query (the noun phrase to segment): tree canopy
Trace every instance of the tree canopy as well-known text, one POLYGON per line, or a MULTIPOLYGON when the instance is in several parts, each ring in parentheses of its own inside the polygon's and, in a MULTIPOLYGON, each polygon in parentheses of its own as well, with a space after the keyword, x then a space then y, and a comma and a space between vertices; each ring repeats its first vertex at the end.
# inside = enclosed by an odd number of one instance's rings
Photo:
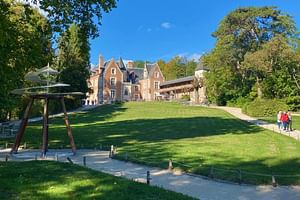
POLYGON ((57 0, 25 0, 29 2, 36 4, 39 8, 47 13, 47 17, 54 31, 60 33, 65 32, 73 23, 79 25, 80 28, 83 29, 87 37, 91 37, 94 38, 99 36, 99 30, 98 25, 101 25, 101 21, 103 12, 108 12, 116 7, 116 0, 64 0, 65 1, 57 0))
MULTIPOLYGON (((221 22, 217 29, 213 34, 216 39, 216 45, 212 51, 204 56, 203 62, 210 68, 210 72, 207 76, 207 83, 209 88, 208 92, 211 100, 220 104, 224 104, 228 101, 236 99, 242 96, 252 98, 265 96, 272 97, 279 91, 273 93, 273 95, 268 94, 264 91, 269 91, 265 78, 270 76, 270 72, 274 77, 274 73, 278 72, 279 68, 284 68, 287 73, 291 73, 287 65, 283 66, 284 60, 288 60, 288 52, 292 53, 297 45, 298 37, 295 23, 289 15, 283 13, 275 7, 248 7, 237 9, 229 13, 221 22), (280 63, 276 63, 277 60, 281 60, 280 63)), ((289 94, 282 93, 281 97, 289 94)), ((291 84, 289 90, 294 87, 291 84)))
POLYGON ((0 53, 0 102, 0 121, 5 120, 12 112, 16 113, 20 107, 21 98, 14 98, 8 94, 14 89, 26 86, 24 79, 24 75, 30 70, 44 66, 49 62, 51 62, 52 55, 51 42, 50 37, 51 39, 52 34, 50 26, 46 18, 39 13, 36 9, 34 9, 29 6, 13 2, 0 1, 0 53))

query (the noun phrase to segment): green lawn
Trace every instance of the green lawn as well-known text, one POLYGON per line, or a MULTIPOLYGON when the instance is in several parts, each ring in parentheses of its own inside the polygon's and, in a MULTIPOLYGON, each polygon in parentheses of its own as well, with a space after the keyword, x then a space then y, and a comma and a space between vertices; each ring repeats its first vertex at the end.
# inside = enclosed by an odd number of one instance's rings
POLYGON ((26 199, 30 200, 39 199, 60 199, 90 199, 113 200, 124 200, 143 199, 147 200, 159 199, 163 200, 167 199, 171 200, 176 199, 186 200, 193 199, 184 195, 148 185, 127 180, 123 178, 116 177, 95 171, 82 167, 65 163, 45 161, 32 161, 28 162, 0 162, 0 199, 26 199))
MULTIPOLYGON (((244 172, 287 175, 292 175, 296 177, 286 178, 276 178, 280 184, 300 184, 300 143, 292 138, 268 131, 256 126, 237 119, 224 111, 210 108, 185 106, 174 103, 146 102, 130 102, 128 103, 102 106, 90 112, 73 115, 70 117, 73 133, 78 148, 96 148, 108 146, 112 144, 118 147, 118 158, 122 159, 127 151, 130 160, 166 168, 169 159, 174 159, 174 167, 179 167, 187 171, 204 175, 209 175, 212 165, 214 169, 214 176, 218 178, 239 181, 238 170, 242 170, 242 180, 249 183, 271 183, 271 177, 260 176, 245 174, 244 172), (235 169, 229 172, 218 170, 219 169, 235 169)), ((68 145, 68 141, 62 119, 51 120, 49 133, 50 149, 68 145)), ((41 138, 41 123, 31 125, 27 130, 23 142, 27 142, 27 146, 36 148, 40 146, 41 138)), ((6 142, 2 139, 2 145, 6 142)))

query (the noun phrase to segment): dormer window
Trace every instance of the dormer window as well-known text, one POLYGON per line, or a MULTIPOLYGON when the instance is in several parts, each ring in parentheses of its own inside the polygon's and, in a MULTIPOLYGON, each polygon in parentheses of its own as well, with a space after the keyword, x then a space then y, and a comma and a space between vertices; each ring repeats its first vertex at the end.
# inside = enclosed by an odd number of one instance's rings
POLYGON ((115 75, 116 73, 116 69, 114 68, 111 69, 111 74, 115 75))

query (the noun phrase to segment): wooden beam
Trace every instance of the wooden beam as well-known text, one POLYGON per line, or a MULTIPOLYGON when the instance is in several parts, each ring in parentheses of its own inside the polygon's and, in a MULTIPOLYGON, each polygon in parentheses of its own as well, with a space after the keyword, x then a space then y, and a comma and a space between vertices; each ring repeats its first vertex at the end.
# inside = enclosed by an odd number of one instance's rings
POLYGON ((33 104, 34 100, 34 99, 35 98, 31 97, 29 102, 24 113, 24 115, 19 128, 16 138, 15 142, 11 150, 11 153, 17 153, 19 146, 25 131, 26 126, 27 126, 29 114, 33 104))
POLYGON ((42 152, 43 156, 45 156, 48 150, 48 131, 49 123, 48 125, 49 118, 49 114, 48 110, 49 100, 48 98, 45 98, 44 106, 43 119, 43 139, 42 152))
POLYGON ((64 99, 65 98, 61 98, 60 100, 62 105, 62 107, 64 114, 64 119, 67 131, 67 134, 69 138, 73 154, 76 154, 76 148, 74 140, 72 134, 70 125, 69 120, 67 113, 65 104, 64 99))

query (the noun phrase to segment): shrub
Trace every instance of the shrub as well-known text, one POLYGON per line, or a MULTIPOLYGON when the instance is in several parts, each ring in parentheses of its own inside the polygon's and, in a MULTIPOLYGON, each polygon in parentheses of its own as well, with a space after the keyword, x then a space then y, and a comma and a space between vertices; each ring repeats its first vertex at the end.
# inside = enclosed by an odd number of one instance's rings
POLYGON ((186 101, 190 101, 190 96, 188 95, 182 95, 181 99, 186 101))
POLYGON ((300 109, 300 96, 295 96, 291 97, 287 97, 285 100, 286 104, 289 106, 289 110, 294 111, 299 111, 300 109))
POLYGON ((242 111, 244 113, 250 116, 257 117, 262 117, 275 116, 280 110, 285 111, 286 111, 290 108, 289 107, 285 102, 284 100, 274 99, 257 99, 252 102, 248 103, 247 103, 243 106, 242 111))
POLYGON ((245 97, 238 97, 237 99, 228 101, 227 104, 227 106, 236 107, 242 108, 244 105, 252 101, 250 100, 252 99, 245 97))

